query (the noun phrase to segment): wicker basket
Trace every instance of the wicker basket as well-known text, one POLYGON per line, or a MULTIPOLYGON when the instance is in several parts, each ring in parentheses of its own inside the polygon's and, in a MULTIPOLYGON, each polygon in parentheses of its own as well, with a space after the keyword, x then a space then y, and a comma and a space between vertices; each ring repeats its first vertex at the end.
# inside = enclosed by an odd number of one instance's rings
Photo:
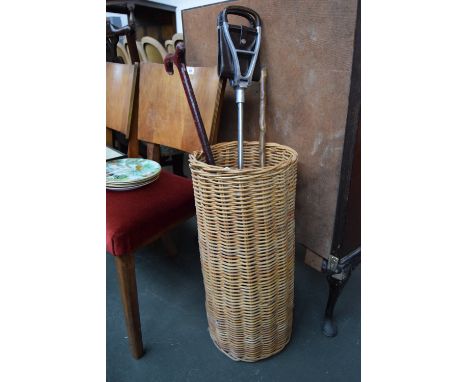
POLYGON ((212 148, 217 166, 205 164, 203 154, 195 151, 189 158, 195 195, 200 253, 206 296, 206 308, 210 334, 217 347, 232 359, 253 362, 270 356, 280 351, 289 342, 292 326, 294 290, 295 225, 294 220, 297 165, 297 153, 288 147, 268 142, 265 152, 266 159, 265 167, 259 168, 259 142, 244 142, 244 169, 237 170, 237 142, 216 144, 212 148))

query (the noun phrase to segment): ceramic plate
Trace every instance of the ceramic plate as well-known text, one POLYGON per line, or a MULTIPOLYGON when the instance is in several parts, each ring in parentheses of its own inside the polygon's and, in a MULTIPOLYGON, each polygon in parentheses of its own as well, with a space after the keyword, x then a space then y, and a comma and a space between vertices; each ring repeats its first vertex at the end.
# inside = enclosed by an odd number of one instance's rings
POLYGON ((156 176, 151 178, 143 181, 131 183, 106 183, 106 188, 124 188, 147 184, 156 180, 159 178, 159 175, 156 176))
POLYGON ((128 182, 108 181, 106 182, 106 186, 131 186, 136 185, 141 183, 145 183, 149 181, 154 180, 159 177, 159 174, 156 175, 151 177, 136 181, 128 182))
POLYGON ((106 183, 109 184, 113 182, 130 184, 134 182, 139 182, 144 181, 156 176, 161 170, 161 166, 157 162, 150 160, 138 158, 127 158, 123 159, 119 159, 106 162, 106 183))
POLYGON ((124 191, 133 190, 147 185, 155 181, 160 177, 156 177, 148 181, 141 183, 124 186, 111 186, 107 185, 106 188, 107 190, 114 191, 124 191))

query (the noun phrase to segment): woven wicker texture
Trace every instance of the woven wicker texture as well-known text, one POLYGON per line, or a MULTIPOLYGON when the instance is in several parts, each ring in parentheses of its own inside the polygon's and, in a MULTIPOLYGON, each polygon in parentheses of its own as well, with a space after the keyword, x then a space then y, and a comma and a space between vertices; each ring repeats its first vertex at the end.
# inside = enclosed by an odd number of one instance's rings
POLYGON ((206 165, 202 152, 192 153, 189 158, 195 195, 200 253, 206 296, 206 308, 210 334, 217 347, 232 359, 253 362, 270 356, 280 351, 289 341, 291 335, 294 293, 295 226, 294 219, 297 167, 297 153, 288 147, 272 143, 265 144, 265 167, 259 168, 259 142, 244 142, 244 170, 236 169, 237 153, 237 142, 228 142, 211 146, 217 166, 206 165))

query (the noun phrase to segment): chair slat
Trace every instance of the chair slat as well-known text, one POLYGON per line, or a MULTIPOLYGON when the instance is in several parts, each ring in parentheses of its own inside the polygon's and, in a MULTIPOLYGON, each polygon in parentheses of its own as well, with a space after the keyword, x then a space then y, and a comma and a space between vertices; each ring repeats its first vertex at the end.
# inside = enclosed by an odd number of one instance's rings
MULTIPOLYGON (((181 150, 186 152, 190 152, 201 149, 201 147, 191 112, 187 102, 179 75, 176 70, 174 75, 167 75, 163 64, 149 63, 142 63, 140 69, 138 139, 151 143, 159 144, 181 150)), ((210 143, 214 143, 216 138, 217 126, 219 122, 220 100, 223 94, 225 82, 219 79, 216 67, 192 67, 189 73, 200 111, 210 143)))
POLYGON ((129 136, 131 123, 133 104, 135 93, 135 89, 137 74, 136 65, 131 65, 106 62, 106 127, 113 130, 123 133, 128 138, 129 136))

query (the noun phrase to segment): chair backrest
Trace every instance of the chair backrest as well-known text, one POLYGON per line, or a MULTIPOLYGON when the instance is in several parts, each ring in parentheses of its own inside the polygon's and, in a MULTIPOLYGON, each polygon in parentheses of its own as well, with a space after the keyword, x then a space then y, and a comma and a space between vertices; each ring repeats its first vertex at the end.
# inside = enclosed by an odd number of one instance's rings
POLYGON ((106 62, 106 128, 122 133, 129 139, 131 124, 137 74, 137 65, 122 64, 106 62))
POLYGON ((158 63, 163 63, 164 58, 167 54, 167 52, 161 43, 155 39, 149 36, 141 37, 141 42, 142 46, 147 58, 147 62, 158 63))
POLYGON ((148 59, 143 47, 143 45, 140 41, 136 41, 137 48, 139 57, 140 58, 140 62, 148 62, 148 59))
POLYGON ((184 41, 183 33, 175 33, 172 37, 172 39, 174 47, 175 47, 176 44, 180 41, 184 41))
POLYGON ((173 40, 166 40, 164 44, 166 49, 168 53, 175 53, 175 49, 174 42, 173 40))
POLYGON ((130 57, 125 47, 121 42, 117 43, 117 56, 122 57, 123 60, 125 64, 130 64, 131 62, 130 57))
MULTIPOLYGON (((142 63, 140 68, 138 119, 138 139, 150 143, 163 145, 187 152, 202 149, 192 116, 177 69, 174 67, 175 75, 169 75, 165 72, 164 65, 153 63, 142 63)), ((210 143, 215 143, 218 129, 221 101, 225 86, 225 81, 218 78, 217 67, 189 67, 188 70, 192 85, 210 143)))

